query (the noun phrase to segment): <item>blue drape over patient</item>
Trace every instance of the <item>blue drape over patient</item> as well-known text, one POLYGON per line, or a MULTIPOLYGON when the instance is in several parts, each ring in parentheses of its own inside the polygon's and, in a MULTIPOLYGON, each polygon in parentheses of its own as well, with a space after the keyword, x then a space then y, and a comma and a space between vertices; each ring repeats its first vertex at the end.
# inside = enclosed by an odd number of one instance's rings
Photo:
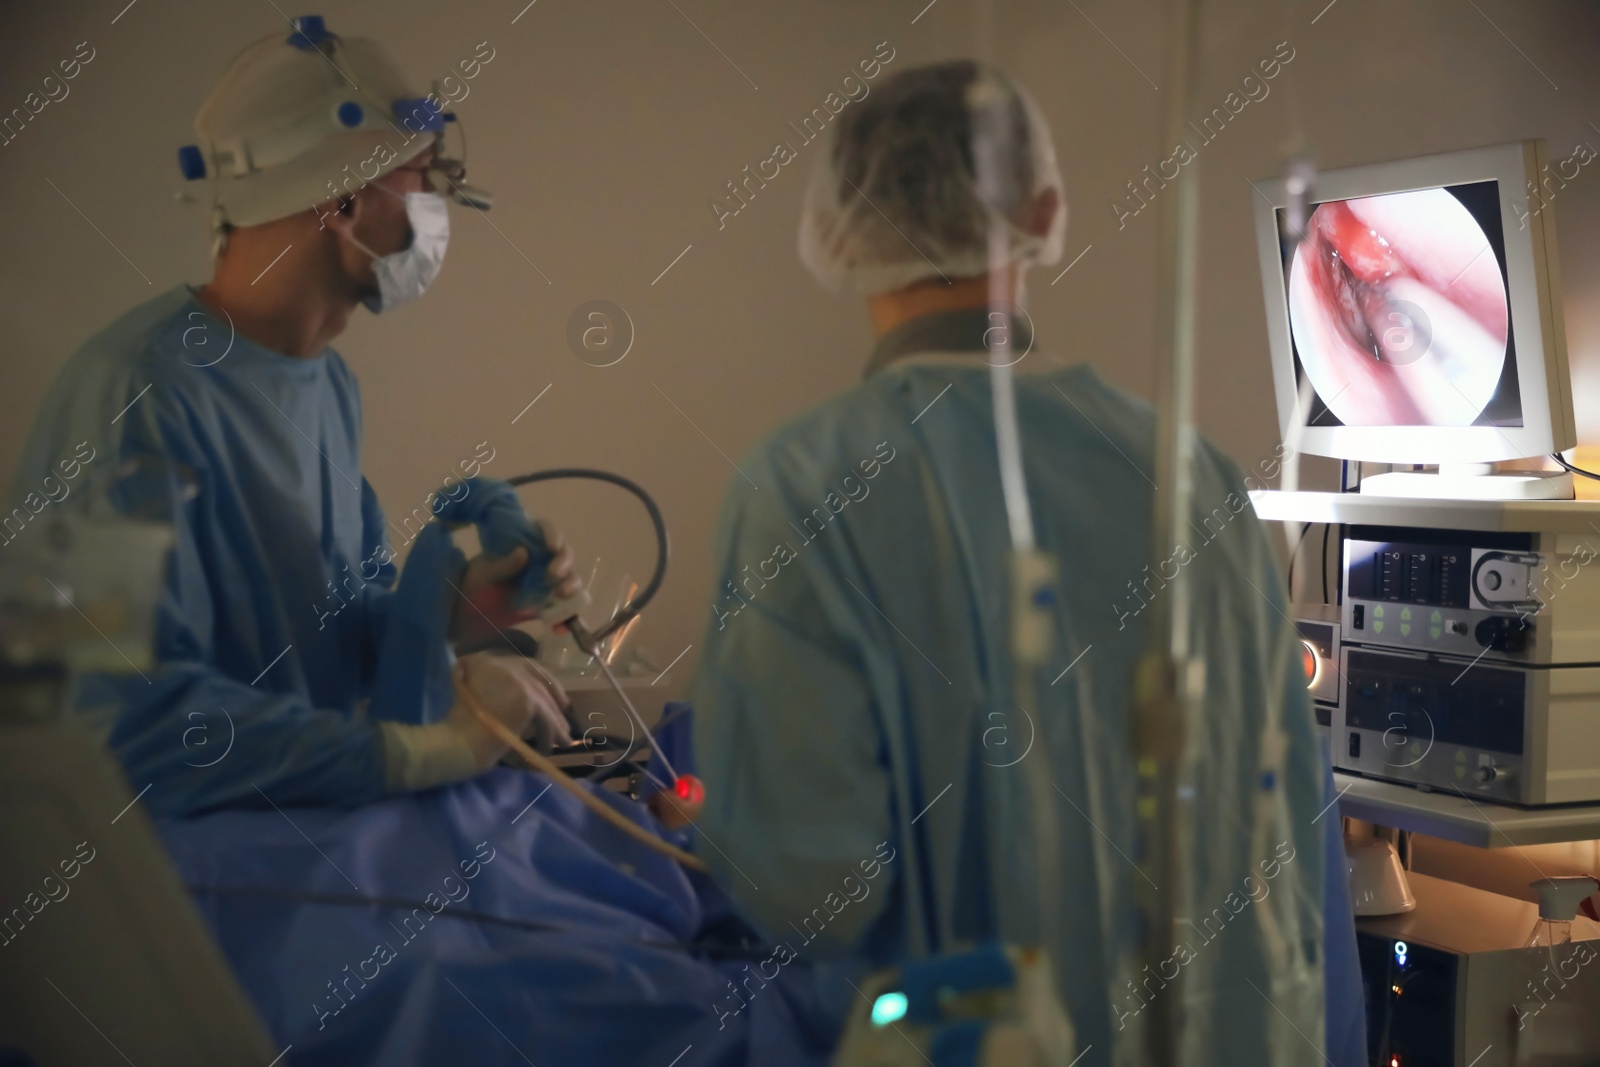
MULTIPOLYGON (((823 1067, 829 1049, 813 1028, 808 976, 802 963, 757 973, 769 950, 746 942, 749 932, 711 881, 640 845, 537 775, 502 768, 442 790, 393 796, 358 809, 297 809, 286 819, 273 811, 228 810, 158 823, 172 860, 272 1038, 288 1051, 280 1067, 430 1067, 457 1063, 474 1067, 597 1067, 631 1063, 707 1067, 823 1067)), ((591 787, 604 802, 640 825, 656 826, 646 809, 602 787, 591 787)))
MULTIPOLYGON (((1174 995, 1156 975, 1126 986, 1120 967, 1137 949, 1136 778, 1130 731, 1134 666, 1150 642, 1145 609, 1181 566, 1189 569, 1195 649, 1206 667, 1185 773, 1204 818, 1184 830, 1183 957, 1172 961, 1186 1009, 1185 1063, 1233 1065, 1319 1061, 1327 987, 1339 1036, 1361 1032, 1351 919, 1340 893, 1324 912, 1327 834, 1337 834, 1337 815, 1324 817, 1326 776, 1302 679, 1294 672, 1282 579, 1237 467, 1212 448, 1198 450, 1189 545, 1155 571, 1149 565, 1155 419, 1146 406, 1105 385, 1092 370, 1027 355, 1018 369, 1017 400, 1029 492, 1040 547, 1061 561, 1056 652, 1039 678, 1037 716, 1022 710, 1008 661, 1007 526, 998 475, 989 373, 980 353, 893 357, 983 346, 983 310, 941 323, 918 319, 885 340, 865 384, 785 424, 739 462, 718 530, 712 612, 695 691, 697 755, 707 790, 703 855, 768 936, 791 942, 801 959, 863 969, 995 938, 1026 944, 1039 941, 1032 807, 1020 759, 1048 759, 1057 795, 1064 888, 1060 943, 1050 945, 1086 1064, 1128 1063, 1152 997, 1174 995), (1272 720, 1287 741, 1283 775, 1262 792, 1262 728, 1272 720), (892 889, 866 878, 877 861, 893 874, 892 889), (1328 949, 1343 963, 1324 978, 1328 949)), ((1340 1053, 1339 1067, 1360 1063, 1359 1042, 1340 1053)), ((1032 345, 1017 325, 1012 351, 1032 345)), ((841 1014, 856 995, 841 983, 841 1014)))
POLYGON ((396 572, 386 545, 385 518, 361 470, 361 408, 357 382, 335 350, 298 360, 258 347, 212 314, 183 286, 134 309, 88 341, 70 359, 44 399, 12 490, 13 504, 83 441, 96 455, 74 493, 101 492, 119 464, 159 462, 168 476, 137 480, 166 497, 131 502, 174 523, 177 541, 157 619, 157 668, 145 673, 81 678, 74 693, 74 712, 107 739, 136 791, 153 782, 143 801, 158 813, 178 814, 237 804, 357 804, 382 796, 385 780, 380 732, 364 712, 396 572))

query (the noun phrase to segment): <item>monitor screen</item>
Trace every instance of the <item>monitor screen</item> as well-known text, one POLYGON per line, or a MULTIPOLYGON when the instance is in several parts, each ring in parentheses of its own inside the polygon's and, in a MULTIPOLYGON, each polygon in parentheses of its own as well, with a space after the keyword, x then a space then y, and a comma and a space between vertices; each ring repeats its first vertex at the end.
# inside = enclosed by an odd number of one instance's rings
POLYGON ((1511 321, 1505 246, 1497 181, 1489 180, 1319 203, 1310 212, 1303 241, 1282 243, 1283 274, 1297 385, 1310 381, 1309 427, 1522 427, 1524 423, 1511 321))

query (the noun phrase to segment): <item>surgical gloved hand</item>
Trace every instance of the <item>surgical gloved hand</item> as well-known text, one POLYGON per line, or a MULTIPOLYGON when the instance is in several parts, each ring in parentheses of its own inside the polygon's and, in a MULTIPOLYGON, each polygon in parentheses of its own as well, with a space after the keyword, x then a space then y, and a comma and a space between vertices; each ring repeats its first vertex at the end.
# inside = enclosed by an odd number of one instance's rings
MULTIPOLYGON (((452 637, 459 641, 479 640, 503 629, 539 616, 536 609, 516 609, 512 605, 515 581, 529 562, 527 549, 520 547, 504 556, 496 557, 481 554, 469 561, 462 578, 452 628, 452 637)), ((554 599, 564 599, 576 595, 583 587, 582 579, 576 574, 572 550, 556 527, 544 521, 540 526, 553 556, 546 568, 547 581, 554 599)))
MULTIPOLYGON (((387 784, 391 791, 415 791, 474 776, 494 766, 510 747, 487 728, 462 700, 455 701, 443 722, 420 726, 389 722, 380 723, 387 767, 387 784)), ((572 740, 563 709, 568 703, 565 692, 533 662, 518 656, 478 653, 462 657, 457 664, 470 691, 482 708, 519 737, 532 738, 541 749, 572 740)))
POLYGON ((532 733, 523 735, 534 739, 536 748, 546 752, 559 745, 571 745, 574 740, 567 712, 571 707, 571 700, 557 679, 538 661, 522 657, 515 657, 518 664, 528 672, 542 698, 532 726, 532 733))
MULTIPOLYGON (((520 737, 533 741, 536 748, 547 751, 556 745, 571 743, 570 729, 562 710, 568 702, 563 689, 535 662, 519 656, 485 652, 464 656, 458 663, 468 686, 483 708, 520 737)), ((510 747, 492 734, 459 699, 451 708, 446 721, 473 748, 480 770, 494 765, 510 747)))

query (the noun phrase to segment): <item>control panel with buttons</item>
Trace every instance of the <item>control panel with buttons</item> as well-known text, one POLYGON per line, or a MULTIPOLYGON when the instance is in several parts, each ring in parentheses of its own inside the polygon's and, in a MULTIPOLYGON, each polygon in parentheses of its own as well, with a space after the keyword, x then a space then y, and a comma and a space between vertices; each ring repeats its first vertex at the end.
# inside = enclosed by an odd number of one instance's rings
MULTIPOLYGON (((1327 735, 1333 764, 1341 770, 1483 801, 1530 805, 1600 802, 1600 516, 1586 527, 1527 532, 1504 529, 1519 517, 1508 510, 1484 529, 1456 530, 1420 526, 1351 524, 1342 530, 1339 604, 1319 608, 1340 623, 1340 698, 1331 705, 1327 735)), ((1397 514, 1411 505, 1396 501, 1397 514)))
POLYGON ((1519 534, 1355 526, 1344 543, 1344 621, 1350 643, 1522 661, 1530 659, 1540 627, 1538 591, 1543 558, 1534 548, 1532 534, 1519 534))
POLYGON ((1343 769, 1491 799, 1521 801, 1517 773, 1528 747, 1528 672, 1521 668, 1442 660, 1428 656, 1347 649, 1344 670, 1346 690, 1342 728, 1344 743, 1335 763, 1343 769))

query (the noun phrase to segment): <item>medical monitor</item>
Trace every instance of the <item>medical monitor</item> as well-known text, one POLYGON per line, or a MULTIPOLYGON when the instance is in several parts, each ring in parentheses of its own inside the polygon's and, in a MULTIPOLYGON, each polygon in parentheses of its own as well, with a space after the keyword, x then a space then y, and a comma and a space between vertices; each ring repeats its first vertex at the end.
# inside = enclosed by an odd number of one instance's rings
POLYGON ((1533 141, 1321 172, 1311 184, 1302 238, 1291 236, 1288 180, 1257 181, 1256 221, 1277 404, 1283 437, 1309 454, 1399 464, 1468 464, 1541 456, 1573 446, 1575 439, 1551 201, 1560 180, 1547 167, 1542 143, 1533 141))

